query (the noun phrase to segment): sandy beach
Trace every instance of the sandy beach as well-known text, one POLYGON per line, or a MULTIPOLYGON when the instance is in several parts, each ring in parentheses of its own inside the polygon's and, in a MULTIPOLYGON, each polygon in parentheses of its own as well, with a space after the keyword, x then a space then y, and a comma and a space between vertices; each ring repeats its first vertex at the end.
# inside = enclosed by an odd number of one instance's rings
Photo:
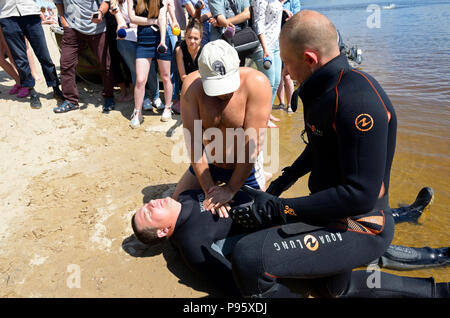
MULTIPOLYGON (((171 195, 177 181, 188 166, 170 161, 172 146, 183 141, 180 127, 181 123, 179 116, 174 116, 172 121, 161 123, 159 114, 146 111, 143 127, 134 131, 129 126, 129 120, 133 107, 131 103, 118 103, 115 111, 108 114, 102 114, 101 87, 79 82, 80 98, 83 109, 63 114, 54 114, 52 109, 57 105, 43 79, 35 86, 43 104, 40 110, 30 109, 28 100, 21 100, 7 94, 14 83, 2 69, 0 75, 0 150, 2 157, 0 169, 0 196, 2 221, 0 225, 0 297, 201 297, 211 293, 182 262, 175 250, 167 243, 155 249, 145 249, 130 238, 132 231, 130 224, 131 215, 150 198, 171 195)), ((51 56, 59 71, 59 52, 48 27, 44 27, 51 56)))

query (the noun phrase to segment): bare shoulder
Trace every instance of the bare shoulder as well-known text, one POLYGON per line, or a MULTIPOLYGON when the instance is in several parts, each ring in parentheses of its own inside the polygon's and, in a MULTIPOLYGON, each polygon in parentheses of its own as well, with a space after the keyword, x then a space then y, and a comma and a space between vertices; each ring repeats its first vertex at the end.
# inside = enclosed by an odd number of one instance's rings
POLYGON ((181 94, 186 97, 192 96, 192 94, 200 93, 201 92, 203 88, 202 87, 200 75, 198 71, 196 71, 187 75, 183 81, 182 90, 181 94))
POLYGON ((271 95, 272 93, 270 83, 266 75, 259 71, 255 69, 246 67, 240 67, 241 84, 247 89, 249 96, 254 96, 263 97, 266 95, 271 95))
POLYGON ((184 122, 184 115, 197 113, 198 109, 198 101, 202 94, 204 94, 200 76, 198 71, 188 74, 184 79, 180 96, 180 104, 182 112, 182 118, 184 122))
POLYGON ((265 75, 261 72, 255 69, 247 67, 241 67, 240 70, 241 81, 248 89, 252 91, 256 88, 258 88, 259 93, 262 89, 270 88, 270 83, 266 75, 265 75))

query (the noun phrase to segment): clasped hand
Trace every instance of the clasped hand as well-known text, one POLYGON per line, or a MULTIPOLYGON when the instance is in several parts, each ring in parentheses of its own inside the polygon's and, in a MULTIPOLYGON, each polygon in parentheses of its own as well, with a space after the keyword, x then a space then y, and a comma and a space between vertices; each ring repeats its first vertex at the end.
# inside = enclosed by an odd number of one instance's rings
POLYGON ((210 188, 206 194, 205 199, 203 203, 204 208, 211 211, 214 214, 218 213, 219 217, 224 218, 230 217, 228 213, 231 207, 230 208, 229 202, 231 202, 233 197, 235 193, 234 193, 227 184, 222 186, 214 186, 210 188))

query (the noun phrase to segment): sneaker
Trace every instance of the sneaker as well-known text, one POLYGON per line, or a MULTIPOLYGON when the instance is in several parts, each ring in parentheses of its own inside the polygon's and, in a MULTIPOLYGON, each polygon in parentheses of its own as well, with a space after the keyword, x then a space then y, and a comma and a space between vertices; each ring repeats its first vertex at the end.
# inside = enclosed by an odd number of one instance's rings
POLYGON ((20 88, 16 96, 20 98, 24 98, 29 96, 30 94, 30 89, 22 87, 23 88, 20 88))
POLYGON ((29 91, 30 97, 30 107, 34 109, 40 109, 42 106, 38 95, 34 89, 32 89, 29 91))
POLYGON ((15 84, 11 90, 9 92, 10 95, 16 95, 19 91, 22 88, 20 84, 15 84))
POLYGON ((165 108, 165 107, 162 103, 161 99, 158 97, 154 99, 153 100, 153 105, 158 109, 156 110, 161 110, 165 108))
POLYGON ((292 106, 288 106, 287 112, 290 114, 294 113, 293 112, 292 108, 290 107, 292 106))
POLYGON ((130 127, 134 129, 139 127, 142 122, 143 122, 143 118, 142 114, 140 110, 134 109, 132 116, 131 115, 130 127))
POLYGON ((103 112, 107 113, 112 110, 114 109, 115 105, 114 99, 111 97, 105 97, 104 100, 103 108, 103 112))
POLYGON ((143 106, 143 110, 151 110, 152 108, 152 104, 149 98, 147 97, 145 98, 144 99, 143 104, 142 108, 143 106))
POLYGON ((172 119, 172 113, 171 106, 165 106, 164 109, 163 113, 161 117, 161 121, 166 122, 172 119))

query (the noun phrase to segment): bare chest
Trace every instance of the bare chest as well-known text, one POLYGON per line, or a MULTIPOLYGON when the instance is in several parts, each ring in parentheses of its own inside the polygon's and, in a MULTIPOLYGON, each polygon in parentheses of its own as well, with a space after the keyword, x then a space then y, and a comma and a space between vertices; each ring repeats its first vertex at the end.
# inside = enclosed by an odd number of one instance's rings
POLYGON ((233 96, 231 99, 224 101, 214 97, 204 96, 200 102, 199 113, 203 129, 216 128, 223 130, 227 128, 236 128, 243 127, 246 107, 246 100, 240 96, 233 96))

